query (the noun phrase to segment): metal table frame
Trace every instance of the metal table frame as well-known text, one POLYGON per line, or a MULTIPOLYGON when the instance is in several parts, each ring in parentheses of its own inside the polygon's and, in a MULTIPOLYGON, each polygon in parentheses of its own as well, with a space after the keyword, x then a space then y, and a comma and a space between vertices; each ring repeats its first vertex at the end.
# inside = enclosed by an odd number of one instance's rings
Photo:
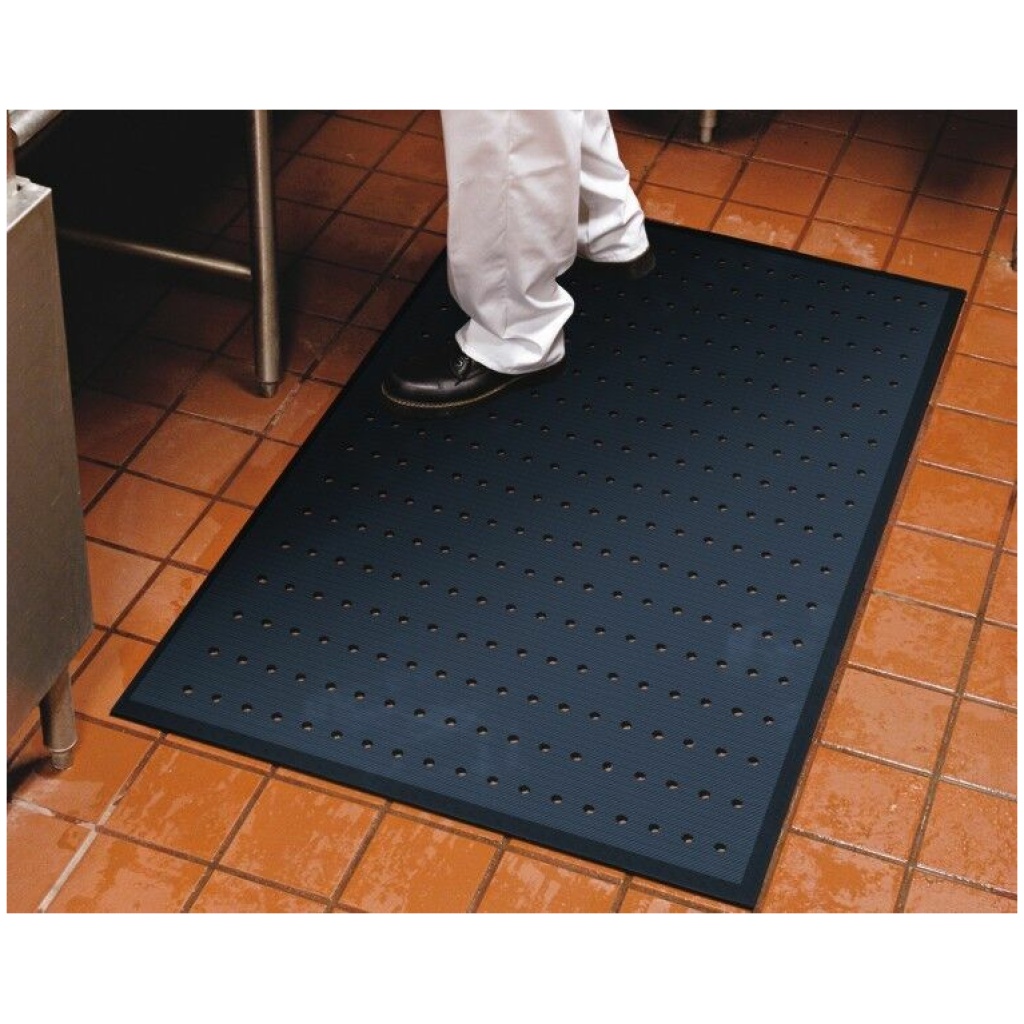
MULTIPOLYGON (((254 354, 256 387, 263 396, 272 397, 281 381, 281 343, 276 251, 275 209, 271 145, 271 117, 269 111, 249 111, 249 155, 251 263, 245 263, 171 248, 149 242, 126 239, 64 225, 58 225, 58 237, 71 242, 129 255, 142 257, 249 282, 253 292, 255 350, 254 354)), ((26 145, 60 116, 63 111, 8 111, 8 124, 18 150, 26 145)))

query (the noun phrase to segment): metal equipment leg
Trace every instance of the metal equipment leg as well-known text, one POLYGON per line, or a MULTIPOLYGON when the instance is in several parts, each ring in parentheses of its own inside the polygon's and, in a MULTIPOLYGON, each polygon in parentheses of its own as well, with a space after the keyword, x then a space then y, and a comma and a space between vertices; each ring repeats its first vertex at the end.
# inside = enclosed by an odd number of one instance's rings
POLYGON ((699 129, 700 127, 700 139, 703 144, 707 144, 711 141, 714 129, 717 123, 717 111, 713 110, 702 110, 700 114, 699 129))
POLYGON ((64 770, 72 766, 73 760, 73 749, 77 741, 77 735, 69 672, 64 670, 43 698, 39 706, 44 742, 49 751, 53 767, 58 770, 64 770))
POLYGON ((280 324, 276 266, 275 214, 271 156, 270 115, 268 111, 251 111, 251 198, 250 209, 254 305, 255 363, 257 387, 265 397, 273 396, 280 381, 280 324))

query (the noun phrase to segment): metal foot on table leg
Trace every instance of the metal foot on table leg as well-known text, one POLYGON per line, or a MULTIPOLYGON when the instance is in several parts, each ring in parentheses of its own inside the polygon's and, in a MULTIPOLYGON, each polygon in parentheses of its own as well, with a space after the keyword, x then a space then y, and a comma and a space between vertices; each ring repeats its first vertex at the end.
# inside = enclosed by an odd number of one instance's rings
POLYGON ((61 674, 40 703, 40 712, 44 742, 49 750, 52 766, 59 771, 67 770, 73 763, 73 750, 77 741, 77 736, 69 673, 66 671, 61 674))

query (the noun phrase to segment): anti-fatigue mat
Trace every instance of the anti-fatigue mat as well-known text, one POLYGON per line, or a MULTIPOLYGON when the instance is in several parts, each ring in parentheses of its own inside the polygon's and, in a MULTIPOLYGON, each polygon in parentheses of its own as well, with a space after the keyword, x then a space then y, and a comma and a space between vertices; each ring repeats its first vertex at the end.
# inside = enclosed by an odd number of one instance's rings
POLYGON ((380 378, 396 353, 450 335, 465 319, 448 296, 444 260, 438 262, 124 697, 116 714, 744 906, 753 906, 963 297, 950 289, 698 232, 653 224, 658 270, 638 283, 619 283, 578 261, 564 282, 576 299, 564 373, 550 382, 521 388, 456 419, 398 419, 379 399, 380 378))

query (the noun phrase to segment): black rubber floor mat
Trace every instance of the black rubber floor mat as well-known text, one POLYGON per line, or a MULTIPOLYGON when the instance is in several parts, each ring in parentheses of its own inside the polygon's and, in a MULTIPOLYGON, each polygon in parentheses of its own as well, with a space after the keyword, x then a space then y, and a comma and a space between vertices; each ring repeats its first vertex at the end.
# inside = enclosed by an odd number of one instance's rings
POLYGON ((380 378, 395 353, 454 332, 464 318, 447 293, 444 260, 438 262, 114 710, 118 716, 216 744, 740 905, 753 907, 964 295, 951 289, 689 230, 652 224, 659 269, 638 283, 617 283, 579 261, 566 278, 578 306, 570 325, 566 372, 551 382, 519 389, 454 420, 396 419, 379 399, 380 378))

